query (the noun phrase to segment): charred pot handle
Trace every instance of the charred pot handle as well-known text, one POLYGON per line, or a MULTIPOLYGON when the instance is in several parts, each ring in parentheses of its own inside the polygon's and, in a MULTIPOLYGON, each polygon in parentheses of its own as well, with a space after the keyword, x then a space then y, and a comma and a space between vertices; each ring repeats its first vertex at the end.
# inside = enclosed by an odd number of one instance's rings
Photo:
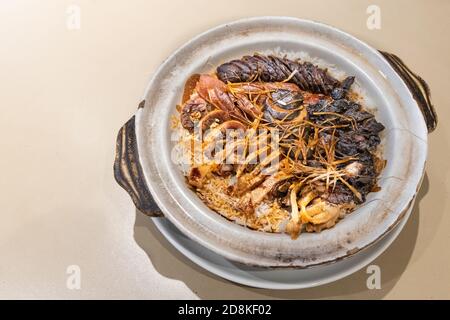
POLYGON ((429 133, 433 131, 437 125, 437 115, 433 105, 431 101, 431 96, 429 87, 427 83, 419 76, 411 71, 405 64, 402 60, 395 55, 384 51, 380 51, 380 52, 405 82, 417 103, 424 117, 429 133))
POLYGON ((141 165, 139 161, 139 156, 136 139, 135 126, 135 116, 133 116, 120 130, 117 137, 116 148, 116 153, 114 165, 114 176, 119 185, 126 190, 131 197, 137 209, 149 216, 156 217, 163 216, 162 212, 157 205, 152 196, 146 184, 141 165))

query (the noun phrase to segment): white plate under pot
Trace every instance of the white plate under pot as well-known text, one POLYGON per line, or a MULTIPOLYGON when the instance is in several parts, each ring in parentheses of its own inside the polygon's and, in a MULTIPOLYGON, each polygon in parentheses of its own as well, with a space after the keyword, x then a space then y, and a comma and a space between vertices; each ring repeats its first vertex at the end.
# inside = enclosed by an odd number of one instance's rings
MULTIPOLYGON (((352 274, 363 268, 369 264, 385 251, 396 238, 403 228, 407 220, 405 219, 391 232, 385 237, 369 248, 360 253, 334 263, 302 269, 291 268, 277 269, 260 268, 243 265, 229 260, 198 244, 181 233, 171 222, 164 218, 152 218, 153 221, 157 228, 174 247, 190 260, 204 269, 216 275, 233 282, 244 285, 257 288, 281 290, 287 290, 308 288, 322 285, 336 281, 352 274)), ((407 213, 408 218, 412 211, 412 207, 407 213)))

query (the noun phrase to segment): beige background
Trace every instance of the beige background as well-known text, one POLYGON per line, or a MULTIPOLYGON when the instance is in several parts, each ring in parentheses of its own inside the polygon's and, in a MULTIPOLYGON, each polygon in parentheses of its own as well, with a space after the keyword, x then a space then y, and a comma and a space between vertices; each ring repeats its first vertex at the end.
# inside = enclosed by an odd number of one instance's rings
POLYGON ((297 0, 255 1, 108 1, 104 0, 40 1, 2 0, 0 6, 0 129, 1 133, 0 182, 0 298, 334 298, 450 298, 450 257, 449 148, 450 130, 444 126, 449 117, 450 21, 450 1, 301 1, 297 0), (151 221, 135 211, 129 196, 114 182, 112 171, 116 132, 135 110, 153 71, 172 51, 197 34, 221 23, 239 18, 260 15, 288 15, 322 21, 347 31, 377 48, 396 53, 429 83, 441 124, 429 138, 429 157, 425 178, 412 217, 395 243, 375 262, 382 269, 382 290, 367 290, 365 269, 336 283, 317 288, 282 292, 247 288, 224 281, 198 268, 174 250, 156 230, 151 221), (368 4, 379 4, 382 16, 382 30, 369 30, 366 26, 368 4), (66 267, 79 264, 82 274, 81 290, 69 290, 66 286, 66 267), (66 29, 66 9, 71 3, 81 7, 81 30, 66 29))

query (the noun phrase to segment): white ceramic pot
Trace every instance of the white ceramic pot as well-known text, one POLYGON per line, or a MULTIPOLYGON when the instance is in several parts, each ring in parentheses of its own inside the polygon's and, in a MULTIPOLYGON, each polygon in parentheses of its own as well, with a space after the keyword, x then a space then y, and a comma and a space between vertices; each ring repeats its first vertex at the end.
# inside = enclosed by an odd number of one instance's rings
POLYGON ((350 35, 335 28, 316 22, 284 17, 259 17, 242 20, 217 27, 194 38, 171 55, 157 70, 136 113, 119 132, 116 161, 114 169, 117 182, 129 192, 137 208, 150 216, 163 215, 185 234, 202 245, 229 259, 247 264, 265 267, 291 267, 302 268, 335 262, 355 254, 372 245, 388 233, 404 219, 406 213, 413 204, 424 173, 427 150, 427 134, 436 127, 436 116, 429 99, 429 90, 423 80, 412 73, 396 56, 376 50, 350 35), (300 54, 312 57, 347 74, 356 76, 358 86, 364 90, 364 98, 368 105, 376 108, 376 118, 386 126, 382 136, 383 156, 388 162, 379 180, 381 191, 369 194, 366 202, 332 228, 319 233, 303 234, 295 241, 287 235, 266 233, 250 230, 227 220, 207 207, 187 186, 181 170, 170 158, 174 143, 171 139, 170 116, 176 114, 175 106, 180 102, 185 81, 192 73, 209 73, 220 63, 256 52, 263 52, 300 54))

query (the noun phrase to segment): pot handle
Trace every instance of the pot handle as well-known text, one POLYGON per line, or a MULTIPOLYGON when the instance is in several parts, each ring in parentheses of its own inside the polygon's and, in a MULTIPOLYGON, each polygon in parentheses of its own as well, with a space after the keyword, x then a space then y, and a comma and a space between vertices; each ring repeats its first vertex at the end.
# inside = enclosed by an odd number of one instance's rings
POLYGON ((417 103, 422 113, 426 123, 429 133, 435 130, 437 123, 437 115, 433 105, 431 101, 431 95, 429 87, 427 83, 419 76, 411 71, 405 64, 402 60, 395 55, 384 51, 379 51, 404 81, 417 103))
MULTIPOLYGON (((114 176, 118 184, 127 191, 127 192, 131 197, 137 209, 148 216, 155 217, 163 216, 163 214, 153 198, 146 184, 141 165, 139 162, 139 156, 136 139, 135 126, 135 116, 133 116, 119 131, 116 144, 116 152, 114 164, 114 176)), ((143 108, 145 101, 141 101, 139 108, 143 108)))

